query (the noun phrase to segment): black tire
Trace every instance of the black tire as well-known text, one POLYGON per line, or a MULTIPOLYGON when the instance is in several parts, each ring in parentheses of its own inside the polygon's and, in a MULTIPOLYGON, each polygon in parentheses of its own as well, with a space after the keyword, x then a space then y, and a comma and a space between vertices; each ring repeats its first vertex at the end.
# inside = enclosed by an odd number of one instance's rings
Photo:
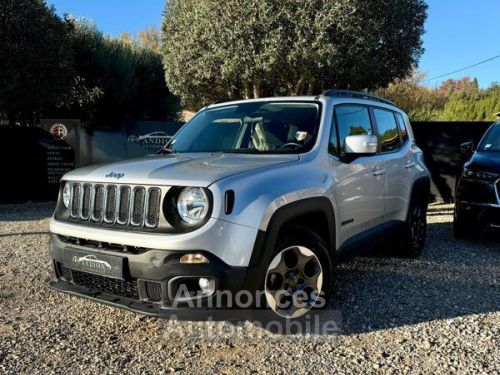
POLYGON ((404 225, 403 240, 402 238, 401 248, 398 253, 405 257, 412 258, 416 258, 420 256, 424 248, 427 234, 427 214, 428 202, 422 198, 418 198, 415 193, 411 200, 406 221, 404 225))
MULTIPOLYGON (((307 228, 299 226, 296 226, 288 229, 278 238, 273 255, 269 264, 266 269, 271 265, 272 259, 286 249, 300 246, 312 251, 319 261, 321 265, 322 277, 321 300, 317 302, 325 302, 314 305, 313 309, 319 309, 327 306, 333 289, 333 263, 328 246, 322 238, 315 232, 307 228)), ((275 311, 272 311, 273 319, 288 319, 288 318, 280 317, 275 311)), ((262 290, 266 290, 266 285, 267 273, 266 271, 264 278, 262 290)))

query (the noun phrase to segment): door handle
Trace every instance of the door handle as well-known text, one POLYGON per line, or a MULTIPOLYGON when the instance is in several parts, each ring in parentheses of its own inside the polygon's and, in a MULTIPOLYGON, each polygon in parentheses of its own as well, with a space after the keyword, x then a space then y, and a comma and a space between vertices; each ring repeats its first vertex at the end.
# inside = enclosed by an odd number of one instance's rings
POLYGON ((410 160, 405 164, 405 168, 410 169, 408 168, 412 168, 416 166, 416 163, 410 160))
POLYGON ((373 172, 373 176, 380 176, 386 174, 386 169, 374 169, 373 172))

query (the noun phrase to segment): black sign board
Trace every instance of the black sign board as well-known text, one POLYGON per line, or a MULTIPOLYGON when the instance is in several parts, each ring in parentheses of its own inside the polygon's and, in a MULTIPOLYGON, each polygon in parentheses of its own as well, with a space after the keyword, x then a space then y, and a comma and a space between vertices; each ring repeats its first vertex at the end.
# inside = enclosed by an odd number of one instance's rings
POLYGON ((65 173, 74 168, 74 153, 71 147, 63 140, 54 138, 49 132, 38 128, 0 128, 0 152, 2 180, 0 187, 0 203, 10 203, 34 200, 52 200, 56 198, 59 185, 59 179, 65 173))

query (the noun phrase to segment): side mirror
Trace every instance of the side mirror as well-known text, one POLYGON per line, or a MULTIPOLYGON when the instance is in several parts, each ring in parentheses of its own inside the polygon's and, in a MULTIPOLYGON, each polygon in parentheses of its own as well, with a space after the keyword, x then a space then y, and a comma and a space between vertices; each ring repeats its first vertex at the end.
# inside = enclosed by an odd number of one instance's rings
POLYGON ((345 143, 344 148, 346 155, 371 155, 376 154, 378 146, 378 141, 377 136, 373 135, 354 135, 345 137, 345 143))
POLYGON ((460 146, 460 153, 466 156, 470 156, 474 151, 474 146, 473 142, 469 141, 469 142, 462 143, 460 146))

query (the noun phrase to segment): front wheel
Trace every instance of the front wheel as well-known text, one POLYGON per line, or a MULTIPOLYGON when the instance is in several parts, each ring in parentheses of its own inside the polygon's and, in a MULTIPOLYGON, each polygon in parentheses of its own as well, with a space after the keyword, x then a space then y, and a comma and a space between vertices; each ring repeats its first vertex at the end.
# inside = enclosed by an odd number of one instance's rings
POLYGON ((315 233, 304 228, 298 228, 281 240, 276 253, 269 264, 265 275, 264 290, 267 304, 273 312, 281 318, 294 319, 302 317, 314 308, 324 307, 328 300, 332 285, 332 266, 326 244, 315 233))

